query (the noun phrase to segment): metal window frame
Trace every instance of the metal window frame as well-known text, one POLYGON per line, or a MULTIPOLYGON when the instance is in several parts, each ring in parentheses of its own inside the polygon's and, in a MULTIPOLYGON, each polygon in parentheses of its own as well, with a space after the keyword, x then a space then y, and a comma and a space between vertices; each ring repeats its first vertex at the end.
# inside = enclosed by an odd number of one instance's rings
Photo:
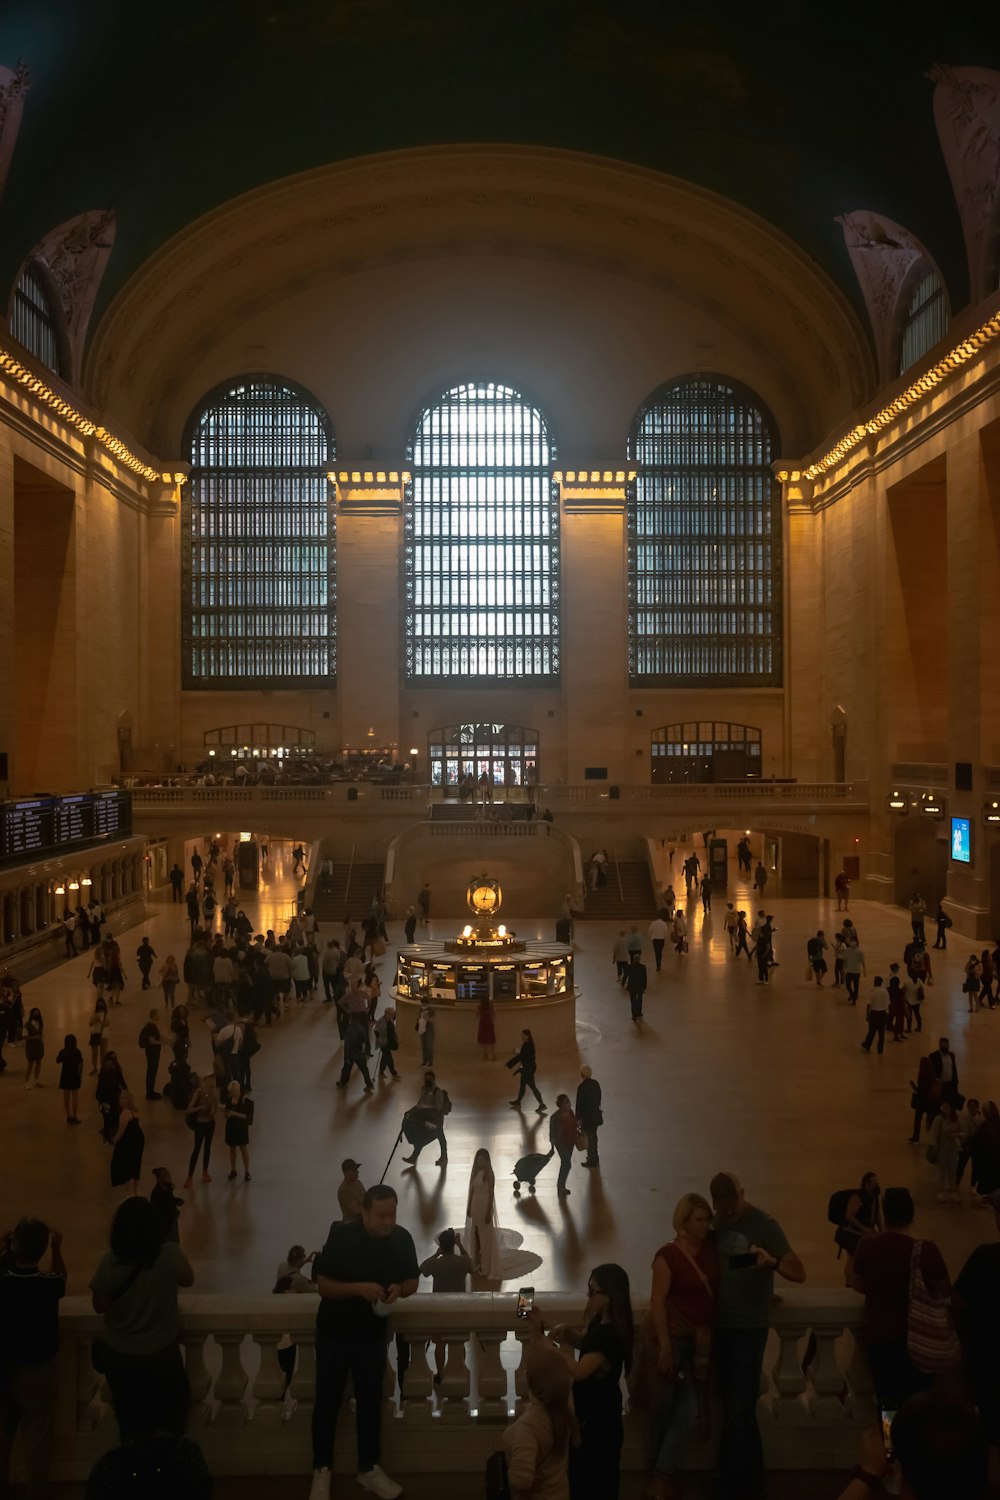
POLYGON ((62 378, 68 378, 69 360, 67 332, 59 298, 47 268, 39 260, 29 260, 21 267, 11 298, 8 324, 11 333, 39 362, 62 378), (39 327, 51 342, 51 359, 49 349, 41 347, 37 338, 39 327), (29 285, 38 296, 34 298, 28 290, 29 285))
MULTIPOLYGON (((775 421, 756 393, 722 373, 701 371, 676 377, 660 385, 639 407, 628 433, 628 461, 637 473, 626 489, 627 572, 628 576, 627 629, 629 682, 631 687, 781 687, 783 682, 783 524, 780 489, 770 467, 781 446, 775 421), (644 463, 641 457, 643 424, 674 394, 688 390, 709 395, 712 387, 721 412, 726 400, 734 420, 759 424, 763 455, 758 463, 706 459, 704 463, 644 463), (655 569, 639 563, 640 538, 640 483, 645 477, 665 485, 672 480, 696 492, 700 486, 730 484, 732 494, 679 501, 671 508, 676 518, 688 517, 686 529, 661 531, 663 554, 673 547, 679 561, 655 569), (648 671, 643 665, 643 646, 694 635, 727 644, 734 660, 755 646, 770 649, 770 668, 748 670, 743 664, 719 670, 688 669, 648 671), (677 617, 676 631, 653 634, 639 631, 642 615, 668 609, 677 617), (728 565, 694 572, 687 565, 689 558, 722 548, 730 554, 728 565), (740 586, 755 577, 768 587, 769 598, 755 601, 740 595, 740 586), (741 525, 759 502, 768 512, 768 525, 759 533, 741 525), (739 630, 738 619, 752 614, 770 615, 770 630, 739 630), (760 548, 759 566, 746 567, 751 546, 760 548), (759 487, 759 497, 739 492, 748 480, 759 487), (738 522, 732 531, 719 523, 726 512, 738 522), (665 600, 670 592, 691 597, 665 600)), ((704 436, 705 443, 722 441, 719 429, 704 436)), ((668 509, 654 501, 644 507, 651 514, 668 509)), ((746 436, 734 432, 734 454, 746 436)), ((662 421, 665 447, 671 435, 667 421, 662 421)))
MULTIPOLYGON (((403 560, 403 599, 401 653, 407 687, 431 687, 445 683, 482 687, 487 685, 558 686, 560 679, 561 619, 560 551, 561 527, 559 487, 551 476, 557 449, 548 422, 539 404, 521 389, 493 376, 481 376, 450 384, 423 404, 412 426, 406 448, 406 460, 412 476, 404 488, 403 560), (445 595, 477 575, 468 569, 457 571, 441 566, 417 572, 417 548, 425 543, 418 524, 417 486, 423 476, 439 478, 444 486, 485 478, 487 482, 508 478, 531 481, 539 486, 538 503, 546 508, 547 536, 534 534, 510 539, 509 546, 547 547, 548 572, 536 573, 532 568, 505 569, 502 576, 524 582, 539 579, 547 590, 547 600, 533 603, 474 604, 467 602, 418 603, 418 590, 425 582, 445 595), (547 456, 542 463, 422 463, 419 448, 427 424, 459 393, 492 389, 505 393, 505 406, 520 408, 539 424, 547 456), (548 630, 522 634, 505 632, 494 637, 502 649, 516 651, 519 642, 534 648, 543 641, 548 647, 551 670, 543 672, 416 671, 416 616, 423 612, 448 614, 459 619, 460 629, 440 634, 443 649, 458 652, 464 639, 473 645, 483 637, 467 633, 471 615, 535 615, 548 621, 548 630)), ((453 515, 455 506, 431 499, 423 510, 423 517, 453 515)), ((433 530, 427 545, 442 550, 457 540, 433 530)), ((485 500, 477 507, 480 515, 489 513, 485 500)), ((466 545, 477 545, 474 537, 466 545)))
MULTIPOLYGON (((192 465, 189 481, 181 490, 181 611, 182 689, 192 691, 326 687, 335 684, 337 660, 336 613, 336 498, 327 476, 337 457, 333 423, 319 399, 296 382, 276 373, 252 372, 222 381, 203 397, 189 417, 184 434, 184 451, 197 460, 195 445, 199 428, 213 408, 221 411, 229 398, 248 386, 286 391, 319 422, 328 446, 324 460, 303 466, 291 463, 192 465), (218 548, 258 548, 263 554, 278 545, 326 547, 326 604, 303 603, 295 598, 294 580, 286 602, 203 605, 196 603, 193 592, 197 581, 207 575, 194 567, 194 521, 204 513, 213 514, 212 506, 202 508, 197 486, 205 473, 233 476, 236 485, 248 486, 300 475, 324 485, 325 537, 304 537, 292 530, 295 513, 287 501, 274 511, 275 495, 270 502, 279 527, 251 540, 247 537, 219 538, 218 548), (327 642, 328 671, 221 672, 207 673, 194 671, 195 643, 207 638, 222 647, 227 641, 253 638, 255 625, 269 619, 277 628, 269 634, 276 640, 282 627, 288 633, 296 619, 312 616, 326 625, 318 634, 327 642), (231 630, 195 635, 195 616, 227 617, 231 630)), ((267 581, 268 574, 260 567, 241 575, 250 586, 267 581)), ((266 504, 257 496, 256 507, 262 510, 266 504)))

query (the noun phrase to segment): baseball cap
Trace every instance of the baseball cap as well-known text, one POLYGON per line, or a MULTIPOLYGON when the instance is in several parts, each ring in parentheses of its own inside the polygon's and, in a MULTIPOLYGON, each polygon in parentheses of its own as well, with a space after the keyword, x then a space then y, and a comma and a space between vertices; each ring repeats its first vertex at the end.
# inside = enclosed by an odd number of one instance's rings
POLYGON ((733 1172, 723 1171, 713 1176, 710 1183, 710 1195, 713 1202, 730 1200, 738 1197, 743 1190, 740 1181, 733 1172))
POLYGON ((353 1159, 347 1158, 342 1161, 342 1171, 355 1170, 359 1169, 361 1164, 353 1159))

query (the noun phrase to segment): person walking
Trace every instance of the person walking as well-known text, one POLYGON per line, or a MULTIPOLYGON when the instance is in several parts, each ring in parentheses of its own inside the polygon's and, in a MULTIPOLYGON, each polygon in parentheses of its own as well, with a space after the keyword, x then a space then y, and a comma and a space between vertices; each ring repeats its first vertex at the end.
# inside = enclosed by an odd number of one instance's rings
POLYGON ((405 943, 411 946, 415 941, 415 937, 418 918, 415 906, 409 906, 405 915, 404 928, 405 943))
POLYGON ((419 913, 419 921, 425 928, 429 926, 431 891, 429 884, 425 881, 417 895, 416 902, 419 913))
POLYGON ((615 965, 619 984, 624 988, 629 959, 629 953, 627 935, 624 929, 621 929, 613 945, 612 961, 615 965))
POLYGON ((737 914, 736 941, 733 958, 738 958, 740 952, 745 953, 750 963, 751 955, 748 941, 749 937, 749 929, 746 912, 738 909, 737 914))
POLYGON ((845 992, 845 998, 850 1005, 857 1005, 861 978, 866 975, 865 956, 857 941, 848 939, 845 943, 843 961, 845 992))
POLYGON ((56 1062, 60 1069, 59 1087, 63 1094, 65 1112, 67 1124, 80 1124, 77 1111, 79 1106, 79 1092, 82 1086, 84 1059, 83 1054, 78 1045, 76 1036, 72 1033, 65 1035, 63 1046, 57 1056, 56 1062))
POLYGON ((181 903, 183 899, 183 890, 185 879, 184 873, 181 867, 175 862, 169 874, 170 883, 172 888, 172 903, 181 903))
POLYGON ((374 1033, 375 1046, 379 1049, 378 1075, 380 1079, 388 1070, 394 1082, 399 1080, 401 1076, 395 1066, 393 1054, 399 1047, 394 1007, 387 1007, 375 1024, 374 1033))
POLYGON ((850 888, 850 880, 845 871, 841 870, 835 878, 834 885, 838 911, 849 909, 848 904, 850 888))
POLYGON ((144 936, 136 952, 137 965, 142 977, 141 987, 144 991, 150 988, 150 975, 156 954, 149 941, 148 936, 144 936))
POLYGON ((710 877, 707 873, 702 879, 701 886, 701 894, 704 914, 711 913, 711 905, 714 886, 710 877))
POLYGON ((367 1017, 358 1013, 352 1013, 344 1034, 344 1047, 343 1062, 340 1079, 334 1085, 339 1091, 347 1088, 354 1068, 357 1067, 364 1080, 364 1093, 370 1095, 375 1090, 368 1070, 369 1040, 367 1017))
POLYGON ((863 1050, 870 1053, 872 1042, 877 1035, 878 1040, 877 1051, 880 1056, 884 1052, 885 1036, 888 1014, 888 995, 883 983, 882 976, 875 976, 872 990, 868 996, 867 1007, 868 1030, 865 1039, 861 1045, 863 1050))
POLYGON ((162 1040, 159 1028, 159 1011, 154 1008, 149 1013, 149 1018, 139 1034, 138 1045, 144 1051, 146 1059, 145 1096, 148 1102, 158 1100, 163 1096, 155 1090, 162 1049, 162 1040))
POLYGON ((908 1011, 905 988, 898 971, 898 964, 891 967, 898 972, 891 972, 888 989, 888 1026, 892 1033, 893 1043, 905 1041, 905 1027, 908 1011))
POLYGON ((909 907, 913 936, 915 940, 922 944, 926 943, 924 921, 926 914, 926 904, 919 892, 915 892, 909 903, 909 907))
POLYGON ((957 1174, 960 1143, 959 1126, 956 1109, 948 1099, 942 1099, 940 1109, 931 1127, 931 1144, 928 1148, 928 1160, 936 1167, 938 1188, 937 1197, 939 1202, 960 1201, 960 1195, 957 1184, 957 1174))
POLYGON ((345 1223, 361 1217, 364 1197, 366 1190, 359 1177, 360 1163, 351 1158, 347 1158, 342 1161, 342 1180, 338 1187, 338 1204, 341 1211, 341 1222, 345 1223))
POLYGON ((575 1107, 575 1114, 579 1128, 583 1130, 587 1138, 587 1149, 586 1158, 582 1164, 585 1168, 595 1168, 599 1167, 598 1132, 604 1121, 602 1109, 602 1092, 600 1084, 593 1077, 591 1068, 586 1065, 581 1068, 581 1081, 577 1088, 575 1107))
POLYGON ((420 1041, 421 1051, 421 1065, 425 1067, 432 1067, 434 1060, 435 1032, 434 1009, 428 1001, 423 1000, 415 1028, 420 1041))
POLYGON ((193 1176, 200 1153, 202 1157, 202 1184, 209 1184, 212 1180, 209 1174, 209 1166, 219 1104, 216 1079, 214 1073, 208 1073, 203 1077, 189 1102, 185 1117, 194 1137, 184 1188, 191 1189, 193 1185, 193 1176))
POLYGON ((559 1156, 560 1164, 557 1185, 558 1196, 563 1197, 571 1194, 567 1184, 577 1138, 577 1126, 576 1117, 569 1096, 563 1093, 557 1096, 556 1111, 551 1117, 549 1123, 549 1140, 559 1156))
POLYGON ((670 933, 670 927, 665 918, 665 912, 661 909, 648 928, 648 935, 652 943, 656 972, 661 972, 663 950, 670 933))
POLYGON ((828 971, 828 966, 825 958, 825 954, 829 947, 822 929, 807 941, 807 957, 812 976, 815 980, 817 987, 823 987, 823 977, 828 971))
POLYGON ((776 1220, 746 1200, 739 1180, 730 1172, 719 1172, 711 1179, 710 1194, 714 1209, 714 1241, 720 1274, 715 1343, 715 1362, 721 1405, 721 1427, 716 1479, 721 1494, 729 1496, 762 1494, 764 1482, 763 1452, 756 1414, 763 1358, 768 1335, 775 1274, 794 1284, 806 1281, 805 1269, 776 1220), (756 1257, 751 1267, 740 1264, 748 1253, 756 1257))
POLYGON ((111 1143, 117 1128, 121 1096, 126 1087, 126 1082, 115 1051, 109 1049, 102 1063, 95 1088, 95 1096, 102 1115, 102 1125, 99 1132, 106 1143, 111 1143))
POLYGON ((399 1300, 411 1296, 419 1286, 419 1266, 411 1234, 396 1223, 397 1195, 391 1187, 379 1184, 365 1192, 360 1219, 333 1228, 313 1268, 320 1297, 315 1340, 316 1384, 312 1423, 313 1476, 309 1500, 329 1500, 335 1427, 349 1375, 352 1379, 356 1413, 359 1487, 387 1500, 393 1500, 403 1489, 380 1467, 380 1429, 387 1350, 385 1315, 399 1300))
POLYGON ((935 920, 937 932, 934 948, 943 950, 947 949, 947 932, 953 925, 952 921, 939 902, 935 920))
POLYGON ((239 1082, 234 1079, 227 1084, 225 1107, 225 1143, 229 1150, 230 1168, 228 1180, 236 1179, 236 1151, 239 1150, 244 1170, 244 1181, 251 1182, 251 1175, 249 1169, 249 1129, 254 1119, 254 1102, 248 1093, 244 1092, 239 1082))
POLYGON ((104 1319, 100 1342, 101 1360, 123 1443, 142 1441, 159 1432, 179 1436, 184 1432, 191 1395, 180 1350, 177 1292, 194 1284, 194 1271, 177 1242, 163 1242, 155 1210, 146 1198, 130 1197, 120 1205, 112 1221, 109 1252, 100 1260, 90 1284, 94 1308, 104 1319))
POLYGON ((753 883, 754 889, 758 891, 762 898, 768 879, 768 875, 766 869, 759 860, 755 870, 753 883))
POLYGON ((423 1150, 430 1140, 437 1139, 441 1152, 435 1164, 446 1167, 448 1159, 448 1150, 444 1127, 444 1117, 451 1109, 451 1103, 446 1091, 438 1087, 433 1070, 427 1069, 424 1074, 423 1087, 414 1106, 407 1114, 424 1127, 423 1139, 415 1145, 411 1154, 402 1158, 409 1165, 416 1165, 423 1150))
POLYGON ((126 1186, 129 1196, 135 1197, 138 1193, 145 1139, 135 1099, 129 1090, 123 1089, 120 1095, 117 1127, 112 1138, 113 1152, 110 1167, 110 1178, 112 1187, 126 1186))
POLYGON ((180 975, 176 958, 173 954, 168 954, 159 970, 160 983, 163 993, 163 1002, 166 1012, 172 1010, 177 987, 180 981, 180 975))
POLYGON ((696 1193, 687 1193, 678 1201, 673 1214, 674 1240, 663 1245, 653 1259, 649 1317, 656 1344, 657 1385, 650 1394, 648 1441, 652 1472, 651 1500, 675 1500, 674 1477, 679 1469, 684 1443, 699 1421, 708 1422, 710 1352, 721 1276, 712 1237, 712 1208, 705 1198, 696 1193))
POLYGON ((89 1021, 89 1042, 92 1066, 90 1072, 91 1076, 96 1075, 107 1054, 107 1032, 110 1025, 110 1021, 107 1004, 103 998, 98 997, 89 1021))
POLYGON ((44 1031, 44 1022, 41 1012, 36 1006, 30 1010, 24 1029, 24 1044, 26 1065, 25 1090, 29 1090, 33 1087, 41 1087, 40 1068, 45 1054, 44 1031), (34 1084, 31 1080, 34 1073, 34 1084))
POLYGON ((684 911, 679 906, 675 912, 671 927, 671 931, 674 949, 678 959, 688 951, 687 922, 684 911))
POLYGON ((977 954, 971 954, 964 967, 963 992, 968 995, 968 1011, 970 1015, 983 1006, 979 997, 981 984, 981 965, 977 954))
POLYGON ((630 961, 627 972, 626 985, 629 997, 632 1021, 635 1022, 643 1018, 643 999, 647 986, 648 979, 646 967, 637 956, 633 956, 630 961))
POLYGON ((480 1001, 479 1008, 477 1031, 477 1044, 481 1047, 484 1060, 495 1060, 495 1052, 496 1040, 494 1007, 492 1000, 486 997, 480 1001))
POLYGON ((545 1113, 547 1108, 538 1090, 535 1079, 537 1064, 535 1042, 529 1029, 523 1029, 521 1035, 522 1040, 517 1054, 510 1061, 507 1066, 519 1074, 519 1091, 517 1097, 509 1102, 511 1107, 520 1109, 526 1091, 530 1089, 537 1102, 537 1113, 545 1113))

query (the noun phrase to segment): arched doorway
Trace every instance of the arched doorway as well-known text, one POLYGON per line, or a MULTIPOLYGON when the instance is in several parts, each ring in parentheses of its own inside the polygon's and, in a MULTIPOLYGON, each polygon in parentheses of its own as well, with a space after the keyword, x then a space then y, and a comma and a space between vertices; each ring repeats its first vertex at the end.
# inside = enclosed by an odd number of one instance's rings
POLYGON ((725 782, 760 778, 761 772, 761 730, 755 726, 717 721, 690 721, 661 727, 651 732, 651 779, 653 784, 725 782))
POLYGON ((459 797, 464 779, 468 788, 475 787, 485 771, 494 787, 509 789, 535 786, 538 779, 538 731, 523 726, 491 723, 467 723, 431 730, 428 737, 428 752, 431 786, 441 788, 445 797, 459 797))

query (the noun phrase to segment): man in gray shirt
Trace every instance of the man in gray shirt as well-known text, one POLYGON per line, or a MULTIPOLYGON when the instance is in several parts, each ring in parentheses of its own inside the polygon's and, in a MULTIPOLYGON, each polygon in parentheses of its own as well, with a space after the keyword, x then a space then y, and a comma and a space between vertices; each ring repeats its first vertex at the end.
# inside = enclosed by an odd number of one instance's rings
MULTIPOLYGON (((448 1227, 437 1236, 438 1251, 420 1265, 420 1274, 431 1278, 434 1293, 462 1293, 466 1291, 467 1278, 474 1270, 473 1261, 465 1250, 458 1232, 448 1227)), ((435 1369, 434 1384, 439 1385, 445 1368, 447 1345, 444 1338, 435 1335, 435 1369)))

